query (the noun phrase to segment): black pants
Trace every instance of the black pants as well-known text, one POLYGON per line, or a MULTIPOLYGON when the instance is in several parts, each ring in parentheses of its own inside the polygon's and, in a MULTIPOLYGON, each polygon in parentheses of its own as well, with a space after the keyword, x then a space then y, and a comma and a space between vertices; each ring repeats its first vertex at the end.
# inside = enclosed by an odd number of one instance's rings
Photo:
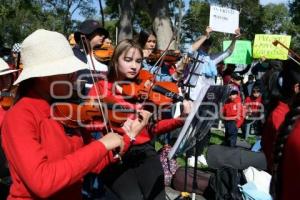
POLYGON ((235 147, 236 145, 238 133, 238 129, 236 125, 236 122, 232 120, 233 121, 229 120, 231 121, 226 121, 224 122, 225 130, 225 145, 232 147, 235 147))
POLYGON ((122 200, 160 200, 165 199, 165 195, 164 176, 162 167, 160 162, 159 157, 154 148, 154 147, 147 143, 142 145, 132 146, 129 150, 123 157, 123 164, 114 164, 108 167, 102 172, 101 172, 100 176, 106 186, 108 186, 111 190, 116 195, 122 200))

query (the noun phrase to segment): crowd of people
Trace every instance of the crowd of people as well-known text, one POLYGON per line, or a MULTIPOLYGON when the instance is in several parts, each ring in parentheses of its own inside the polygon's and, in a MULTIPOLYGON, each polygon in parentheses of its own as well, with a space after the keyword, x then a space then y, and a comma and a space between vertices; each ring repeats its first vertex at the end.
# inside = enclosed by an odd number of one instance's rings
POLYGON ((177 50, 158 51, 156 33, 152 30, 143 30, 133 39, 126 39, 113 46, 107 30, 94 20, 86 20, 80 24, 77 31, 68 38, 57 32, 40 29, 27 36, 23 42, 14 44, 10 59, 0 59, 1 106, 0 111, 1 147, 0 155, 1 161, 1 187, 6 188, 6 192, 1 192, 1 198, 16 199, 91 199, 91 188, 95 187, 100 191, 101 185, 108 189, 107 199, 166 199, 163 168, 158 154, 153 143, 160 134, 175 134, 175 130, 182 127, 193 106, 193 102, 198 98, 201 87, 216 84, 216 77, 222 77, 222 85, 229 89, 228 98, 220 110, 220 119, 224 124, 224 146, 236 147, 240 129, 245 140, 251 134, 261 136, 261 145, 266 157, 269 173, 273 175, 270 192, 275 199, 291 199, 296 196, 299 188, 297 170, 300 164, 297 153, 300 148, 297 135, 299 127, 299 100, 300 66, 292 60, 281 61, 264 59, 252 65, 247 72, 237 72, 234 65, 227 64, 226 68, 220 67, 224 65, 223 61, 232 54, 236 41, 241 34, 238 28, 233 35, 231 44, 225 51, 217 54, 210 54, 210 48, 213 44, 211 37, 213 31, 209 26, 203 35, 192 44, 184 56, 177 50), (165 111, 175 106, 176 112, 167 111, 168 115, 159 115, 161 109, 165 111), (105 51, 102 61, 96 51, 105 51), (67 105, 67 112, 63 111, 63 105, 67 105), (264 69, 262 76, 257 72, 264 69))

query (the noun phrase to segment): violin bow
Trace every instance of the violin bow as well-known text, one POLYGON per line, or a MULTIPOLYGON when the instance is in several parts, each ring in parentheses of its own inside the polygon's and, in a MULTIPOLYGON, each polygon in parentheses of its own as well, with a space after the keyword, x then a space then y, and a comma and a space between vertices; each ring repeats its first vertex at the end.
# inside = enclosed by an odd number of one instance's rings
MULTIPOLYGON (((296 58, 300 60, 300 56, 292 50, 286 46, 278 40, 275 40, 271 43, 275 46, 278 47, 278 43, 279 44, 284 48, 287 50, 289 50, 287 51, 296 57, 296 58)), ((288 57, 298 64, 299 66, 300 64, 300 62, 298 61, 294 58, 288 54, 288 57)))
MULTIPOLYGON (((96 71, 95 65, 91 54, 91 49, 92 50, 87 39, 85 35, 81 35, 81 41, 83 48, 84 51, 86 56, 90 56, 89 57, 91 61, 91 65, 89 68, 90 75, 92 79, 93 85, 95 89, 95 91, 97 98, 96 98, 100 112, 101 112, 103 117, 103 121, 105 125, 105 128, 108 134, 109 130, 110 132, 114 132, 112 128, 111 123, 108 119, 106 119, 104 110, 103 109, 102 103, 100 99, 100 94, 99 89, 96 84, 95 77, 94 79, 94 74, 91 69, 91 67, 92 67, 93 70, 96 71), (108 129, 107 123, 109 124, 109 128, 108 129), (88 53, 89 51, 90 53, 88 53)), ((89 66, 89 61, 88 64, 89 66)))
POLYGON ((169 42, 166 48, 161 55, 157 61, 154 65, 155 66, 157 66, 158 63, 160 62, 160 63, 157 68, 154 72, 154 78, 156 77, 156 73, 157 73, 163 62, 165 56, 167 52, 168 51, 171 44, 174 40, 175 34, 175 33, 174 31, 170 41, 169 42))

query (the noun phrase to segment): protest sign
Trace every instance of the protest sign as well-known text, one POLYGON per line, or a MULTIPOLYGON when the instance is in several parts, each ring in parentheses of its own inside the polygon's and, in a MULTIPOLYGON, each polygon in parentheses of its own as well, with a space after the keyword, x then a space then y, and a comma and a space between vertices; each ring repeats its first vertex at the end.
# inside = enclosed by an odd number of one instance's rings
MULTIPOLYGON (((243 40, 237 40, 235 44, 235 47, 233 52, 230 57, 226 58, 224 62, 226 64, 230 63, 231 64, 250 64, 252 61, 252 46, 251 41, 243 40)), ((224 51, 228 48, 231 43, 231 41, 223 41, 223 49, 224 51)))
POLYGON ((267 59, 275 59, 286 60, 288 56, 288 51, 285 49, 280 45, 274 46, 272 43, 276 40, 280 41, 282 43, 289 48, 291 40, 291 36, 285 35, 276 35, 260 34, 256 34, 255 37, 253 49, 253 57, 256 58, 260 58, 264 57, 267 59))
POLYGON ((231 33, 235 34, 235 31, 238 27, 239 29, 239 12, 236 10, 230 9, 230 8, 215 6, 211 6, 210 9, 210 14, 209 25, 212 29, 214 31, 229 33, 231 33))

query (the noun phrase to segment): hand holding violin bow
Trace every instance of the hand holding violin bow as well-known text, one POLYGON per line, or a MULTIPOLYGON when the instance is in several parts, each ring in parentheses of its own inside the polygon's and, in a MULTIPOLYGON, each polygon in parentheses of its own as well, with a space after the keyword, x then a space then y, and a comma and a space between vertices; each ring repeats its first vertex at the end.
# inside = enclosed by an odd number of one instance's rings
POLYGON ((122 127, 125 132, 129 137, 131 140, 135 140, 135 138, 142 130, 148 123, 149 120, 152 115, 153 114, 148 111, 144 110, 141 110, 137 111, 137 117, 136 119, 132 119, 128 118, 122 127))

